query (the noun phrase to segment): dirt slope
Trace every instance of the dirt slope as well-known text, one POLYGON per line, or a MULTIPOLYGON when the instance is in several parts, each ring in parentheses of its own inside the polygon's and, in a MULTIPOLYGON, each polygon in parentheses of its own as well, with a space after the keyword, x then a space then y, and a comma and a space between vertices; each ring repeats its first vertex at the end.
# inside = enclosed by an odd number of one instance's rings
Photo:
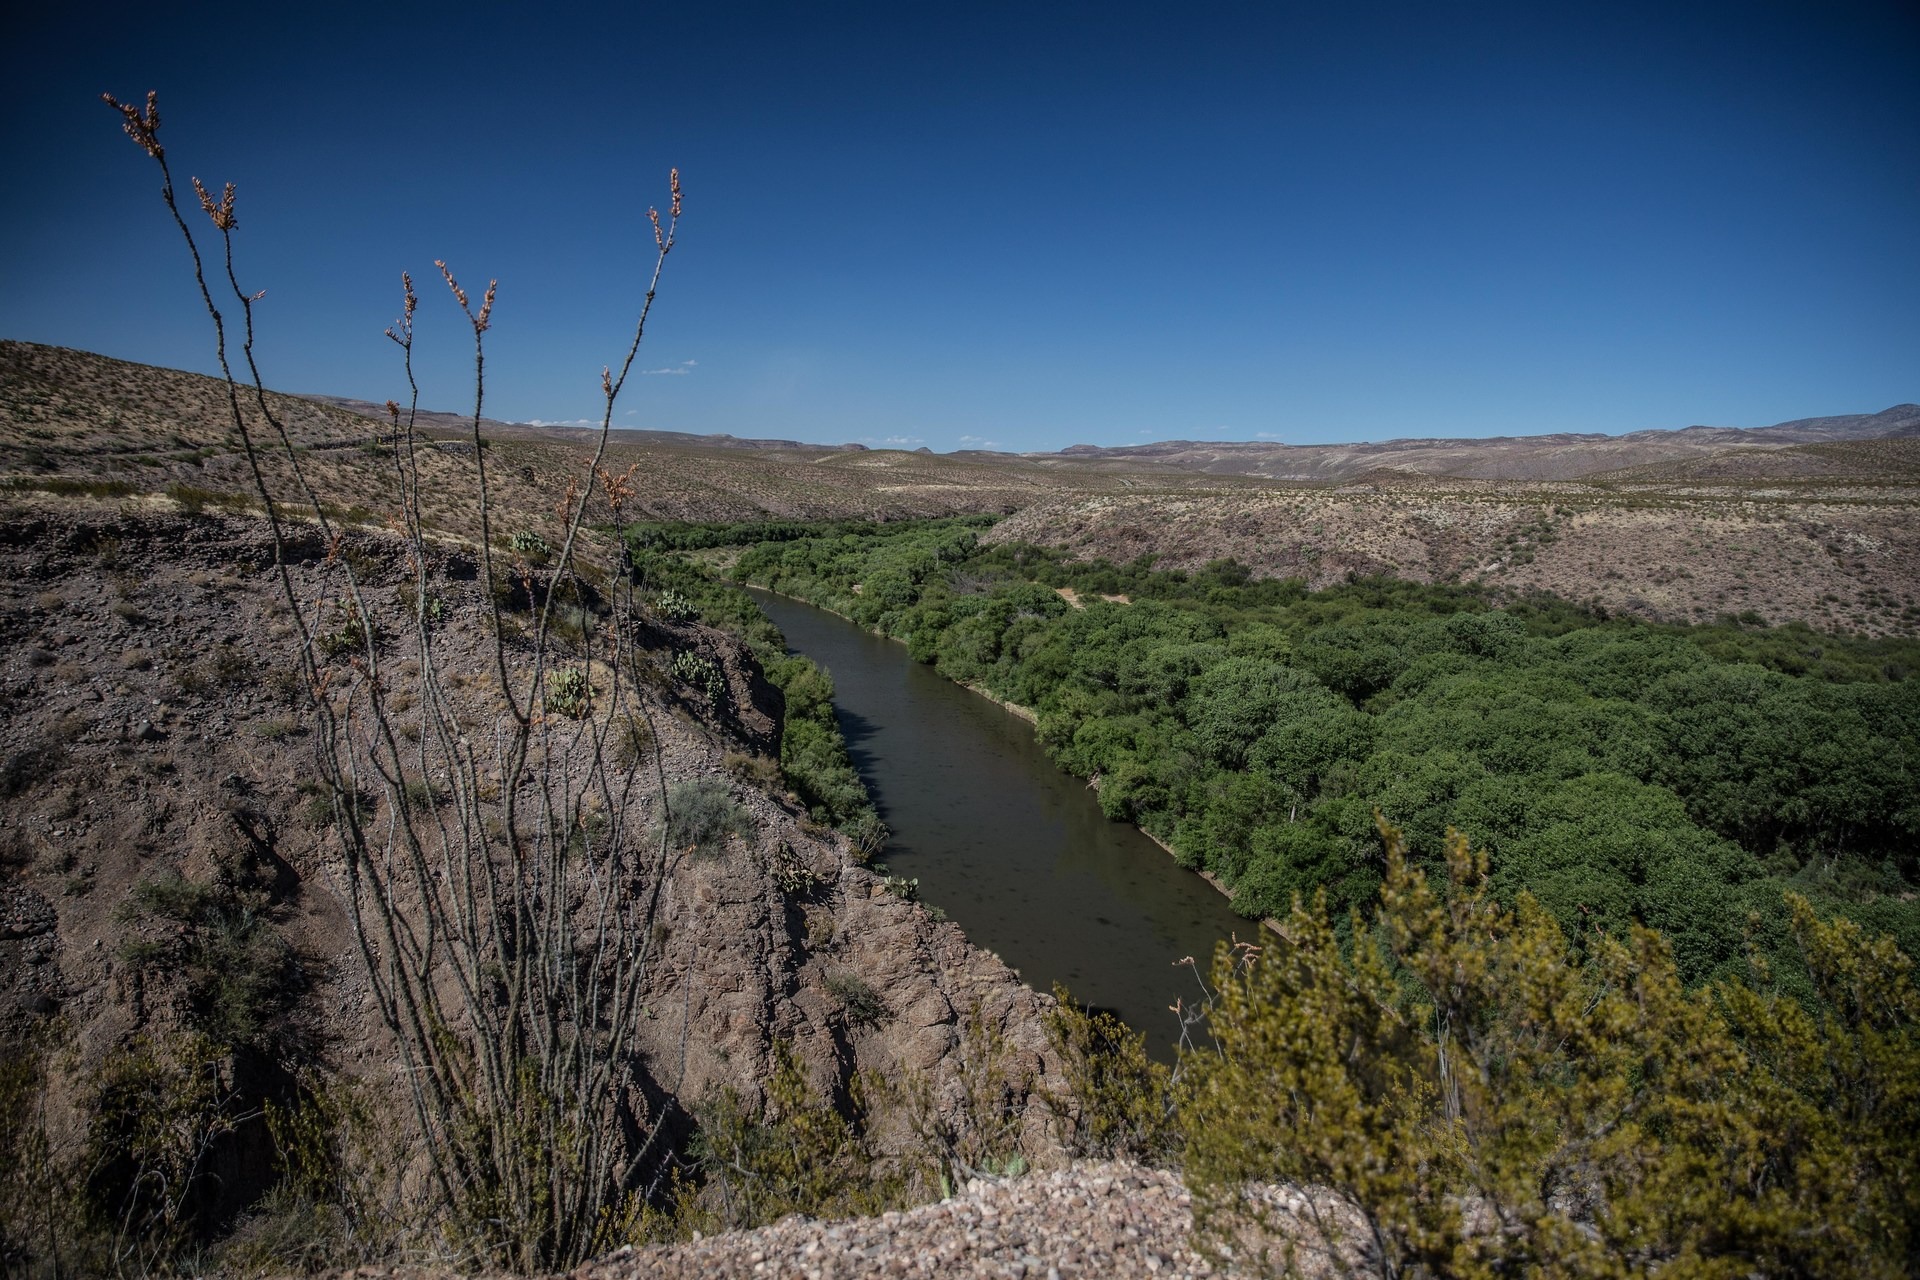
MULTIPOLYGON (((72 1053, 61 1103, 114 1043, 179 1025, 184 994, 169 977, 135 972, 126 943, 168 937, 169 925, 141 914, 135 887, 174 871, 197 883, 237 876, 258 893, 267 921, 298 957, 309 982, 292 1015, 307 1057, 377 1083, 393 1079, 393 1049, 374 1015, 335 886, 338 867, 328 816, 316 806, 300 692, 283 674, 289 636, 261 523, 242 517, 154 515, 76 499, 0 503, 0 734, 5 802, 0 808, 0 1047, 57 1017, 72 1053)), ((706 654, 724 670, 731 713, 665 681, 650 691, 668 779, 717 778, 750 817, 750 836, 730 838, 719 856, 682 858, 666 886, 660 931, 665 956, 648 995, 640 1064, 657 1104, 691 1104, 728 1085, 754 1098, 771 1072, 776 1043, 792 1045, 818 1088, 839 1092, 857 1071, 924 1075, 941 1098, 952 1083, 962 1019, 973 1012, 1008 1040, 1023 1089, 1058 1088, 1040 1020, 1051 1001, 857 863, 844 838, 808 823, 792 798, 759 790, 728 773, 728 754, 764 756, 777 748, 781 700, 730 636, 651 618, 639 624, 644 644, 662 660, 678 649, 706 654), (876 995, 878 1012, 855 1019, 831 981, 852 976, 876 995), (815 887, 782 891, 776 868, 804 866, 815 887)), ((449 606, 444 652, 477 677, 462 687, 463 714, 487 712, 481 595, 450 561, 441 584, 449 606)), ((361 534, 346 546, 370 578, 377 609, 394 609, 404 573, 393 541, 361 534)), ((315 539, 296 547, 295 579, 308 584, 325 553, 315 539)), ((1023 1091, 1036 1155, 1047 1146, 1041 1109, 1023 1091)), ((232 1159, 260 1175, 264 1134, 232 1159)))

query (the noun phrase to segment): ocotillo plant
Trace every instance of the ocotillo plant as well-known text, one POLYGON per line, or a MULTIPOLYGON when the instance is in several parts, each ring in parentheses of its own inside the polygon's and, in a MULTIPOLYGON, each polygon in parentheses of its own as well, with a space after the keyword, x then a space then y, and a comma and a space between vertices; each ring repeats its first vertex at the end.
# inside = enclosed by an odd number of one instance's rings
POLYGON ((483 415, 486 347, 498 283, 490 281, 476 308, 446 263, 436 264, 473 337, 472 481, 479 509, 479 578, 485 605, 484 673, 458 669, 436 571, 450 552, 423 524, 413 337, 419 298, 406 274, 401 316, 386 334, 399 348, 408 388, 405 406, 389 400, 395 504, 388 519, 410 582, 400 619, 355 566, 356 533, 329 511, 266 392, 254 354, 258 293, 241 288, 235 270, 236 190, 228 183, 217 198, 196 177, 190 184, 218 240, 210 255, 177 200, 154 94, 140 108, 103 96, 163 174, 162 198, 187 247, 258 500, 271 530, 279 588, 296 633, 289 653, 313 728, 315 770, 333 805, 329 862, 376 1007, 392 1038, 399 1090, 420 1134, 418 1180, 450 1238, 489 1261, 531 1271, 581 1259, 659 1167, 662 1103, 649 1100, 630 1035, 658 949, 653 924, 675 860, 660 751, 633 675, 630 627, 636 601, 624 557, 595 571, 581 561, 590 502, 618 514, 635 497, 636 476, 603 469, 616 404, 638 351, 682 209, 677 169, 667 216, 649 210, 657 253, 625 358, 602 371, 603 418, 590 463, 569 482, 557 513, 565 532, 544 566, 496 545, 483 415), (518 591, 532 604, 535 622, 521 630, 503 621, 501 596, 518 591), (577 628, 562 641, 552 626, 562 609, 577 628), (229 350, 237 320, 242 371, 229 350))

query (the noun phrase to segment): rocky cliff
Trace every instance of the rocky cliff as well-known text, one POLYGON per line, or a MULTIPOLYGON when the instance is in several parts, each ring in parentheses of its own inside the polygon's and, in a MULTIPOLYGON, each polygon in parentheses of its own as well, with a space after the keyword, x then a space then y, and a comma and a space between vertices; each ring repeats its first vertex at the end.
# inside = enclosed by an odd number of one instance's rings
MULTIPOLYGON (((304 694, 289 674, 291 635, 264 526, 254 519, 180 515, 140 505, 18 500, 0 512, 0 736, 0 1048, 50 1029, 67 1066, 54 1083, 54 1111, 71 1110, 78 1085, 113 1047, 181 1023, 198 954, 181 951, 192 926, 158 908, 155 885, 226 886, 246 906, 250 953, 283 956, 292 974, 276 1007, 275 1070, 290 1076, 321 1065, 376 1083, 392 1081, 395 1051, 372 1002, 341 898, 327 802, 316 785, 304 694)), ((716 701, 663 677, 645 689, 668 783, 709 778, 748 819, 710 855, 681 859, 664 886, 653 938, 660 950, 635 1038, 654 1102, 683 1110, 729 1085, 751 1100, 760 1093, 780 1044, 790 1045, 818 1091, 841 1097, 859 1071, 924 1078, 937 1104, 958 1099, 964 1025, 970 1019, 1005 1042, 1026 1144, 1035 1156, 1049 1147, 1039 1093, 1060 1086, 1041 1022, 1050 1000, 864 867, 843 836, 814 824, 772 778, 782 705, 747 651, 729 634, 648 615, 628 619, 642 653, 700 652, 724 674, 726 697, 716 701)), ((472 670, 457 682, 483 698, 486 600, 454 547, 440 573, 448 612, 441 653, 472 670)), ((339 552, 356 557, 371 599, 390 602, 407 589, 398 540, 356 533, 339 552)), ((255 1125, 252 1151, 230 1153, 237 1197, 261 1185, 265 1134, 255 1125)), ((329 551, 296 531, 291 574, 304 591, 329 551)))

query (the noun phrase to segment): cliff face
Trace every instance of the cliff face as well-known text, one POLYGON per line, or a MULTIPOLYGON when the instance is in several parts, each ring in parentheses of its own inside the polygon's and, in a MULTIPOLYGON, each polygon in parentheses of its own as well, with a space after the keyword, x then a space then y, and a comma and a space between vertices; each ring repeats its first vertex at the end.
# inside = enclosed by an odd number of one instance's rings
MULTIPOLYGON (((217 887, 271 933, 247 935, 256 953, 287 957, 294 975, 264 1014, 280 1029, 270 1068, 282 1077, 321 1063, 379 1084, 395 1077, 395 1050, 377 1013, 339 892, 338 852, 290 659, 292 639, 263 525, 250 519, 178 516, 141 508, 40 502, 0 510, 0 1050, 51 1030, 71 1066, 54 1083, 56 1113, 114 1045, 183 1024, 196 962, 184 918, 157 907, 156 884, 217 887)), ((723 707, 665 675, 643 688, 668 784, 699 778, 723 789, 747 821, 708 854, 676 859, 651 933, 660 950, 637 1027, 638 1075, 651 1083, 652 1103, 684 1108, 729 1085, 752 1099, 769 1076, 777 1043, 790 1045, 818 1089, 842 1097, 856 1072, 921 1073, 936 1100, 957 1096, 966 1019, 1002 1037, 1032 1155, 1048 1145, 1036 1090, 1060 1087, 1041 1023, 1050 1000, 859 864, 845 838, 808 822, 796 801, 764 782, 779 740, 781 701, 739 643, 724 633, 650 617, 630 619, 637 644, 661 659, 681 650, 708 656, 728 685, 723 707)), ((486 700, 485 598, 455 550, 440 567, 448 612, 440 648, 474 706, 486 700)), ((347 542, 377 603, 406 590, 397 541, 357 534, 347 542)), ((311 538, 291 570, 301 590, 313 581, 324 550, 311 538)), ((264 1154, 234 1158, 258 1170, 264 1154)))

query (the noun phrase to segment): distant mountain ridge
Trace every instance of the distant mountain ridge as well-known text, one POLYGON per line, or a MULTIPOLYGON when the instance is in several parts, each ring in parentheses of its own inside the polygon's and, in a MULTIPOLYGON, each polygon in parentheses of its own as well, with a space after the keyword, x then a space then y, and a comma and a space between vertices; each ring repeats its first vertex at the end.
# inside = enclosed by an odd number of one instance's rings
POLYGON ((1473 439, 1409 438, 1373 443, 1306 445, 1260 442, 1208 442, 1177 440, 1130 446, 1074 445, 1053 454, 1027 455, 1034 458, 1144 462, 1214 473, 1248 475, 1284 481, 1323 482, 1346 480, 1380 469, 1481 480, 1552 481, 1679 461, 1732 450, 1773 450, 1792 446, 1896 437, 1920 437, 1920 404, 1904 403, 1876 413, 1808 418, 1756 428, 1698 426, 1646 430, 1615 436, 1593 433, 1566 433, 1473 439))
MULTIPOLYGON (((957 450, 957 456, 1020 457, 1039 464, 1110 461, 1294 482, 1335 483, 1357 480, 1380 471, 1492 481, 1563 481, 1692 460, 1738 450, 1775 450, 1792 446, 1896 437, 1920 437, 1920 404, 1904 403, 1876 413, 1805 418, 1757 428, 1694 426, 1677 429, 1648 429, 1616 436, 1599 433, 1556 433, 1471 439, 1426 437, 1323 445, 1175 440, 1123 446, 1073 445, 1058 451, 1011 455, 989 450, 957 450)), ((825 452, 866 452, 862 444, 821 445, 791 440, 620 428, 627 443, 738 450, 825 452)), ((487 421, 481 425, 490 435, 573 440, 592 428, 487 421)), ((387 417, 384 406, 343 397, 310 394, 304 398, 381 420, 387 417)), ((421 411, 415 422, 429 431, 467 430, 472 420, 459 414, 421 411)))
MULTIPOLYGON (((806 450, 819 452, 866 451, 868 446, 856 443, 821 445, 786 439, 736 437, 725 433, 707 435, 614 426, 626 443, 760 450, 806 450)), ((481 427, 488 435, 576 439, 583 433, 597 433, 598 428, 553 424, 511 423, 483 417, 481 427)), ((303 394, 298 398, 335 407, 383 422, 390 418, 385 405, 358 399, 320 394, 303 394)), ((431 431, 466 431, 472 429, 471 415, 421 409, 414 416, 415 427, 431 431)))
MULTIPOLYGON (((1018 463, 1043 469, 1079 466, 1112 479, 1116 468, 1140 467, 1296 483, 1347 484, 1375 474, 1495 481, 1656 480, 1652 468, 1679 467, 1669 478, 1702 477, 1706 458, 1716 459, 1709 471, 1735 474, 1767 455, 1795 447, 1920 439, 1920 404, 1902 403, 1876 413, 1804 418, 1757 428, 1694 426, 1623 434, 1567 433, 1473 439, 1421 438, 1319 445, 1173 440, 1126 446, 1075 445, 1055 452, 1011 453, 966 449, 943 456, 960 463, 1018 463)), ((152 406, 171 422, 187 408, 217 429, 224 414, 217 380, 68 349, 0 339, 0 382, 21 393, 58 387, 69 393, 101 392, 101 422, 123 420, 132 406, 168 389, 152 406)), ((793 455, 809 461, 869 453, 886 458, 905 451, 874 451, 859 443, 817 444, 788 439, 619 428, 615 439, 625 446, 793 455)), ((385 405, 349 397, 310 393, 285 399, 317 406, 296 424, 297 433, 334 447, 355 439, 353 420, 387 421, 385 405)), ((491 438, 578 444, 595 434, 592 428, 482 420, 482 430, 491 438)), ((459 435, 471 429, 470 415, 421 410, 415 424, 432 435, 459 435)), ((91 416, 57 417, 60 435, 69 435, 91 416)), ((127 449, 151 448, 130 438, 127 449)))

